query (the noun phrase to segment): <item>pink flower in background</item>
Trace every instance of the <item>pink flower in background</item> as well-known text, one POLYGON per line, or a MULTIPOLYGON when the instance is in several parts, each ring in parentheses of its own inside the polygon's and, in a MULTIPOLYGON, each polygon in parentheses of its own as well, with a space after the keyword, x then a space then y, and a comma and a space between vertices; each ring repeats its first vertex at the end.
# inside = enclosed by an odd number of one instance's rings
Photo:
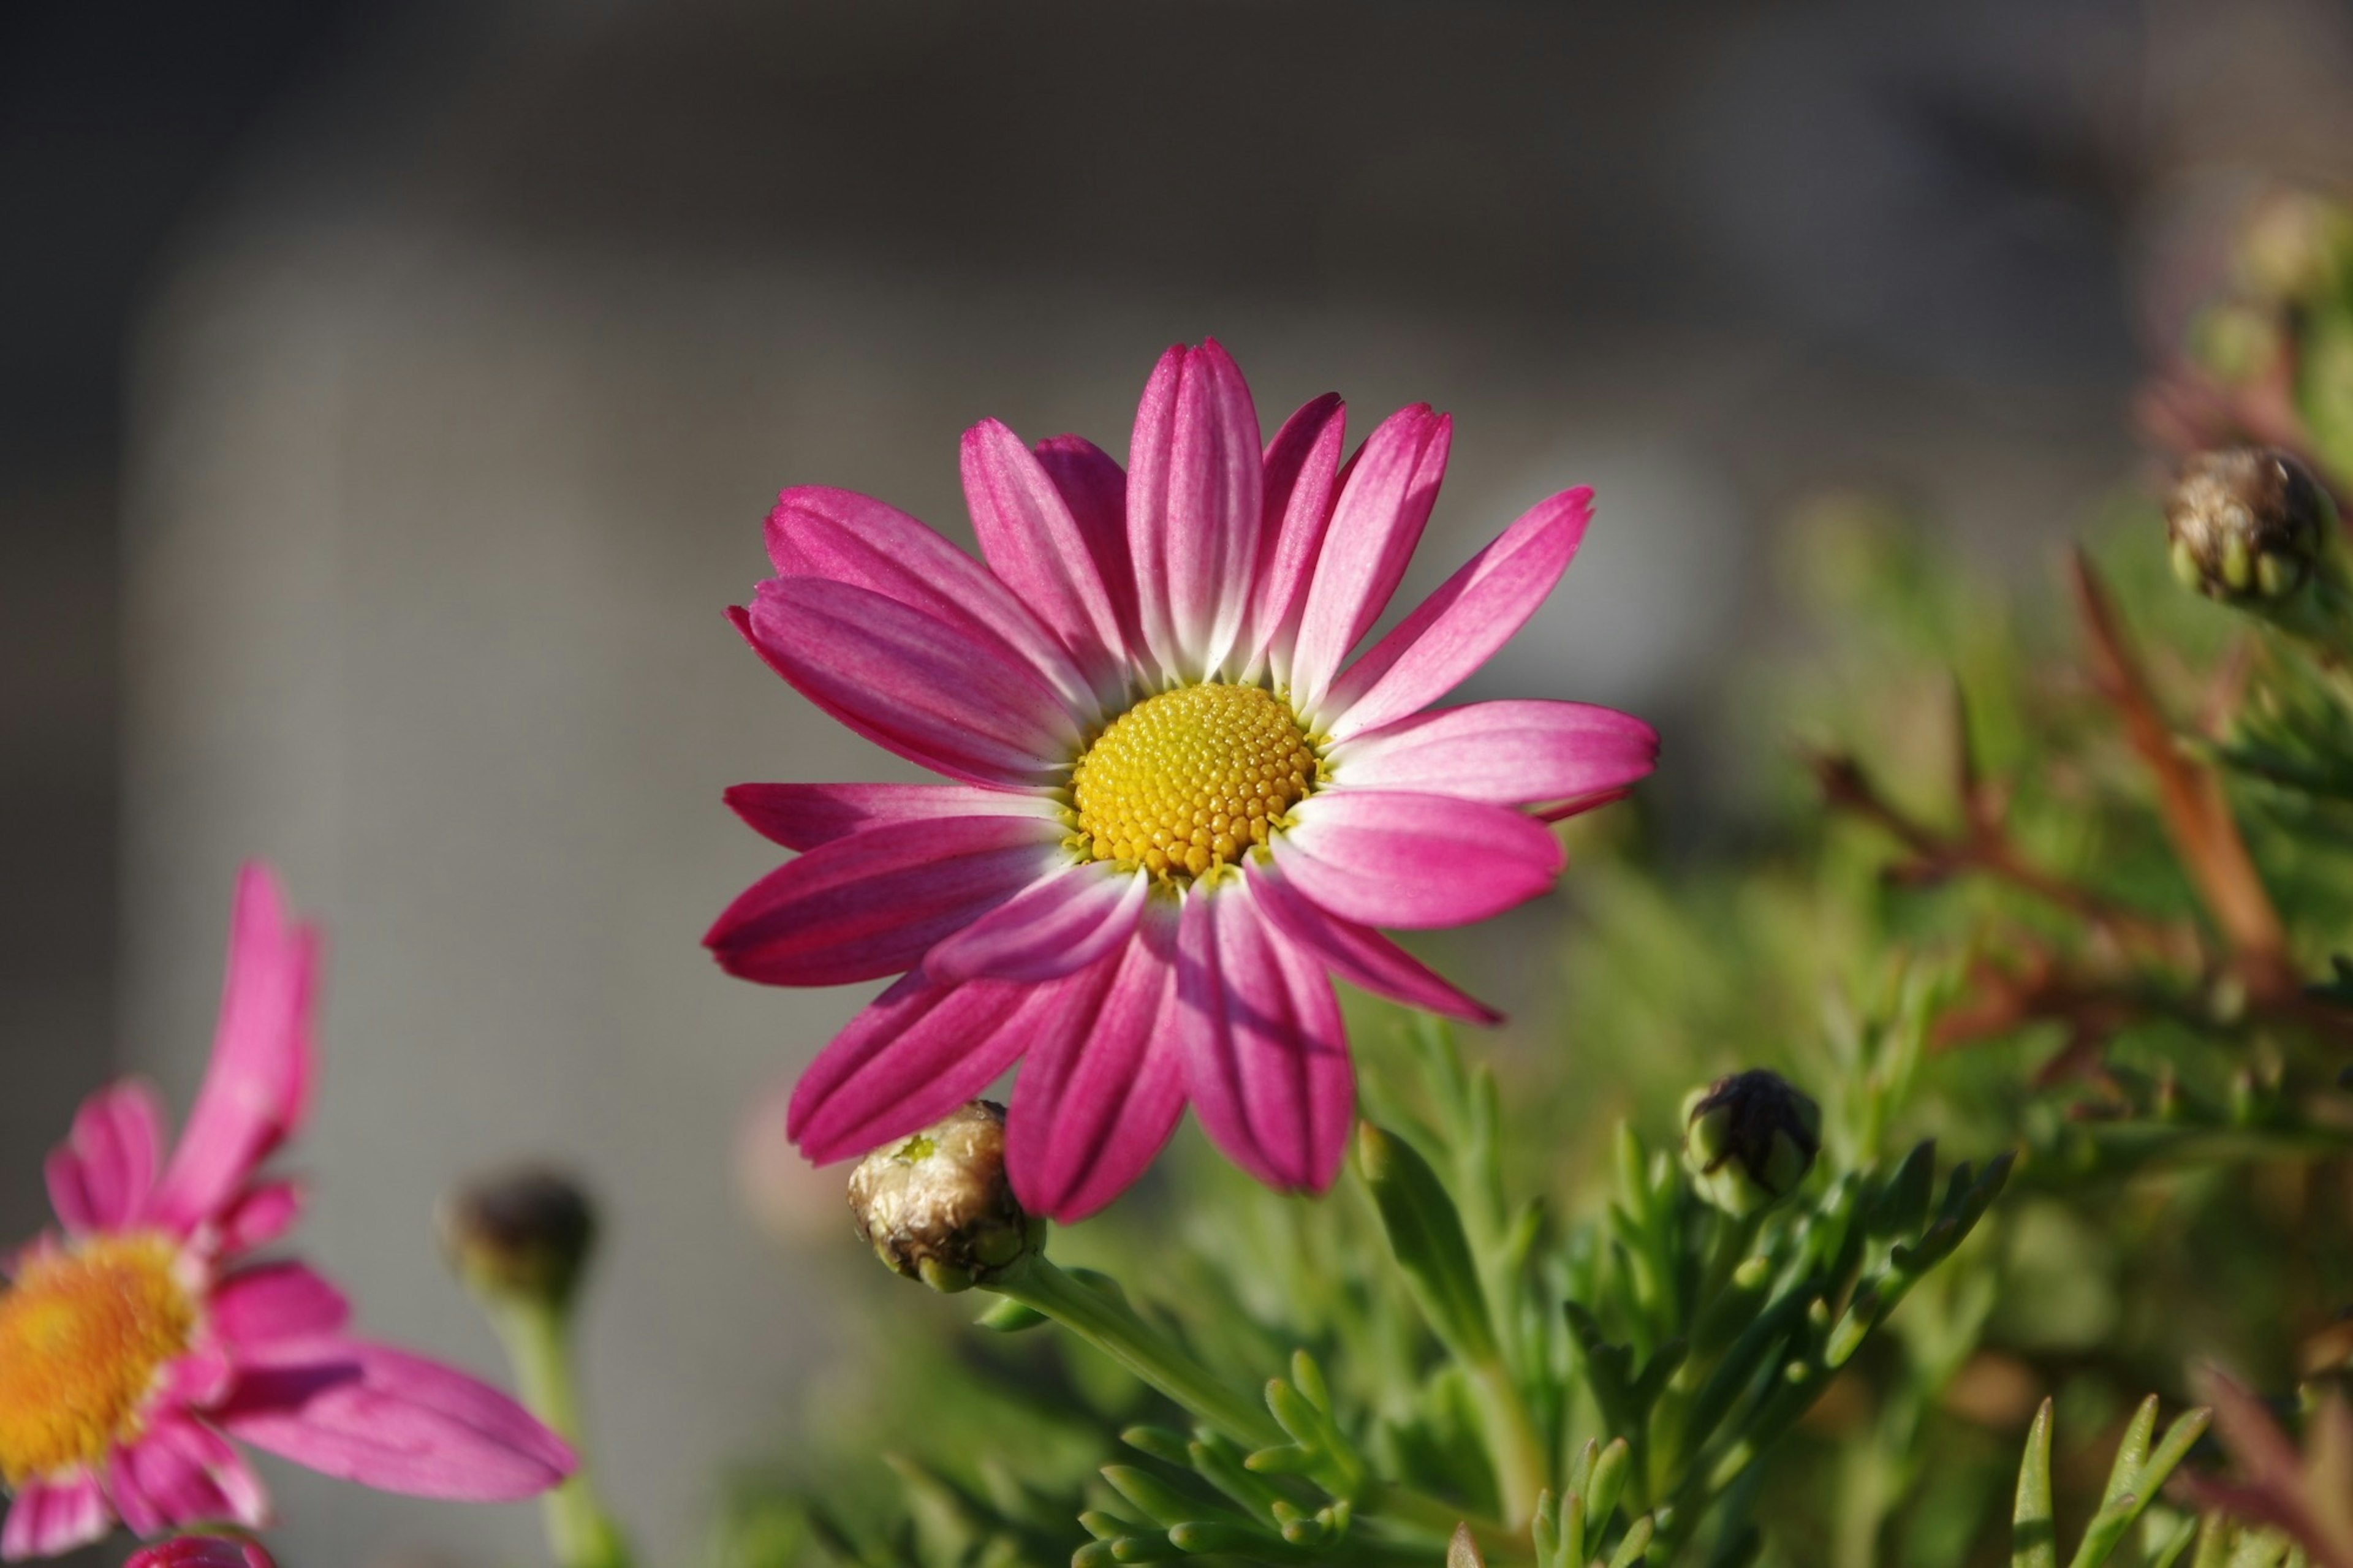
POLYGON ((258 1542, 220 1536, 179 1536, 139 1550, 129 1560, 125 1568, 276 1568, 273 1559, 258 1542))
POLYGON ((14 1495, 0 1533, 0 1558, 50 1555, 100 1538, 115 1519, 142 1535, 198 1521, 261 1524, 269 1510, 263 1489, 229 1436, 334 1476, 392 1491, 477 1501, 525 1498, 558 1483, 575 1463, 568 1447, 507 1396, 452 1368, 349 1335, 350 1306, 334 1285, 299 1262, 248 1260, 290 1228, 301 1205, 297 1186, 257 1170, 302 1123, 311 1079, 315 933, 290 922, 270 874, 251 866, 237 886, 226 991, 211 1063, 188 1124, 167 1164, 163 1114, 153 1091, 137 1081, 115 1084, 88 1100, 46 1171, 63 1235, 45 1234, 8 1261, 0 1296, 0 1473, 14 1495))
POLYGON ((1068 1220, 1094 1211, 1128 1185, 1165 1144, 1188 1100, 1224 1152, 1271 1186, 1321 1191, 1335 1177, 1354 1111, 1354 1079, 1332 977, 1463 1019, 1494 1017, 1377 932, 1482 921, 1549 889, 1564 859, 1546 821, 1614 799, 1654 765, 1655 731, 1613 710, 1561 701, 1493 701, 1426 712, 1514 635, 1565 571, 1588 523, 1590 492, 1574 489, 1536 505, 1364 653, 1349 658, 1388 605, 1428 521, 1450 449, 1451 419, 1419 405, 1392 415, 1344 465, 1344 406, 1329 395, 1301 408, 1266 445, 1240 370, 1217 342, 1167 352, 1144 391, 1127 469, 1075 436, 1030 446, 995 420, 966 433, 962 476, 986 565, 886 503, 835 489, 787 489, 766 523, 775 572, 734 624, 775 670, 838 721, 952 783, 738 785, 728 802, 756 830, 800 854, 737 899, 705 939, 730 973, 771 984, 831 985, 907 973, 818 1056, 792 1097, 788 1134, 818 1163, 857 1155, 938 1119, 1021 1059, 1008 1131, 1010 1174, 1025 1205, 1068 1220))

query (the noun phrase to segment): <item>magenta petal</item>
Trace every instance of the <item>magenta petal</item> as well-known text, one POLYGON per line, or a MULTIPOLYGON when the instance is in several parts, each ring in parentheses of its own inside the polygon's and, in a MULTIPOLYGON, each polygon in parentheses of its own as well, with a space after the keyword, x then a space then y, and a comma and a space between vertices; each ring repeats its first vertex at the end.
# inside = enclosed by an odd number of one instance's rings
POLYGON ((1313 709, 1349 651, 1379 618, 1401 580, 1434 506, 1451 450, 1451 419, 1421 405, 1398 411, 1374 431, 1350 467, 1319 552, 1302 616, 1292 666, 1292 686, 1303 708, 1313 709))
POLYGON ((1057 820, 1054 802, 1038 793, 956 784, 747 783, 729 787, 724 801, 749 826, 771 840, 802 852, 885 823, 952 816, 1008 816, 1057 820))
POLYGON ((212 1327, 233 1350, 242 1352, 263 1349, 280 1342, 308 1340, 340 1334, 348 1323, 352 1311, 347 1299, 338 1288, 301 1263, 286 1259, 256 1266, 228 1275, 215 1287, 207 1304, 212 1327))
POLYGON ((1332 514, 1345 436, 1345 407, 1337 395, 1327 394, 1299 408, 1270 441, 1263 458, 1263 520, 1246 649, 1251 662, 1265 658, 1279 685, 1290 684, 1292 658, 1316 563, 1332 514))
POLYGON ((890 823, 816 847, 757 882, 723 912, 704 940, 727 972, 768 984, 835 985, 912 969, 932 945, 1046 875, 1060 860, 1059 825, 1024 817, 940 817, 890 823))
POLYGON ((1145 642, 1166 672, 1197 679, 1219 667, 1239 638, 1258 556, 1261 515, 1261 449, 1255 409, 1238 367, 1215 339, 1196 349, 1175 346, 1159 362, 1140 403, 1131 449, 1127 508, 1128 531, 1145 642))
POLYGON ((248 1369, 215 1419, 235 1437, 326 1474, 391 1492, 468 1501, 506 1501, 530 1497, 559 1484, 577 1465, 571 1447, 508 1396, 463 1373, 427 1359, 376 1344, 343 1341, 301 1360, 248 1369))
POLYGON ((1038 443, 1033 455, 1065 502, 1111 601, 1124 647, 1134 651, 1144 647, 1137 618, 1135 579, 1126 532, 1126 474, 1117 461, 1084 437, 1066 434, 1038 443))
POLYGON ((1470 1022, 1492 1025, 1502 1021, 1503 1015, 1466 994, 1378 932, 1322 909, 1299 895, 1273 866, 1254 866, 1248 871, 1261 910, 1279 935, 1313 952, 1332 973, 1361 988, 1414 1006, 1470 1022))
POLYGON ((8 1505, 5 1527, 0 1527, 0 1558, 10 1562, 58 1555, 104 1538, 114 1518, 97 1477, 82 1473, 68 1480, 27 1479, 17 1490, 8 1505))
POLYGON ((1170 1017, 1175 1005, 1175 920, 1165 906, 1155 910, 1125 944, 1060 984, 1022 1064, 1008 1117, 1007 1158, 1014 1190, 1025 1207, 1067 1224, 1093 1214, 1131 1184, 1164 1147, 1181 1116, 1184 1104, 1184 1055, 1170 1017))
POLYGON ((965 630, 976 639, 999 644, 1070 701, 1084 703, 1089 687, 1063 648, 1014 594, 979 563, 923 523, 874 499, 821 486, 785 490, 767 522, 770 556, 780 577, 817 577, 866 590, 965 630))
POLYGON ((233 915, 227 977, 210 1065, 186 1128, 151 1208, 157 1220, 183 1231, 212 1216, 228 1203, 256 1166, 300 1125, 306 1110, 312 1068, 311 1019, 318 942, 314 931, 290 920, 275 879, 265 866, 249 863, 240 873, 233 915))
POLYGON ((1333 914, 1366 925, 1401 929, 1436 929, 1485 920, 1548 890, 1565 863, 1560 844, 1545 826, 1513 809, 1444 796, 1335 788, 1316 795, 1294 810, 1295 825, 1274 843, 1275 862, 1299 894, 1333 914))
POLYGON ((68 1142, 50 1152, 46 1168, 50 1196, 58 1217, 74 1235, 128 1226, 141 1216, 151 1196, 162 1157, 164 1115, 153 1089, 142 1082, 125 1079, 90 1095, 78 1112, 68 1142))
POLYGON ((980 784, 1032 784, 1050 782, 1074 749, 1079 731, 1062 700, 1028 663, 986 636, 860 588, 814 577, 764 582, 748 614, 748 635, 765 658, 798 690, 851 728, 926 768, 980 784))
POLYGON ((786 1133, 816 1164, 855 1156, 924 1127, 979 1093, 1011 1064, 1028 1041, 1022 1005, 1039 994, 1037 988, 1000 982, 941 983, 919 973, 902 979, 849 1023, 806 1070, 792 1094, 786 1133))
POLYGON ((1329 753, 1335 775, 1350 787, 1449 795, 1501 805, 1526 805, 1577 800, 1625 787, 1653 771, 1658 751, 1658 732, 1642 721, 1603 706, 1548 700, 1500 700, 1419 714, 1353 737, 1329 753))
POLYGON ((1144 909, 1150 880, 1141 870, 1123 874, 1106 865, 1073 866, 1039 881, 934 947, 923 961, 926 972, 945 982, 986 978, 1038 983, 1069 974, 1093 963, 1126 942, 1144 909))
POLYGON ((1187 1089, 1204 1129, 1222 1151, 1258 1179, 1280 1189, 1322 1192, 1338 1173, 1354 1112, 1354 1077, 1337 1001, 1324 973, 1267 927, 1244 881, 1187 898, 1180 924, 1178 967, 1179 1029, 1185 1043, 1187 1089))
POLYGON ((961 474, 983 555, 996 576, 1060 641, 1098 689, 1110 693, 1124 685, 1126 654, 1123 629, 1086 537, 1060 492, 1033 452, 1005 424, 989 419, 965 433, 961 474))
POLYGON ((217 1220, 218 1248, 221 1258, 228 1260, 265 1247, 287 1234, 300 1217, 305 1199, 301 1183, 294 1179, 257 1184, 244 1190, 217 1220))
POLYGON ((1591 491, 1581 488, 1553 497, 1532 509, 1433 593, 1333 684, 1327 700, 1315 710, 1335 738, 1343 739, 1389 724, 1435 701, 1474 671, 1524 625, 1551 591, 1577 552, 1591 517, 1591 491))
POLYGON ((182 1536, 150 1545, 132 1554, 124 1568, 276 1568, 272 1558, 257 1542, 217 1536, 182 1536))

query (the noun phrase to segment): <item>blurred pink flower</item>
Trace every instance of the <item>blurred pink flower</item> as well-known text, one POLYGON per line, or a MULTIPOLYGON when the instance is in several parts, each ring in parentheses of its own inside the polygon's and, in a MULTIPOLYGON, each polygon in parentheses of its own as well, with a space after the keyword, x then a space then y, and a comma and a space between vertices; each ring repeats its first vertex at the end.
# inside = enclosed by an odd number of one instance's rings
POLYGON ((2301 1452, 2258 1397, 2219 1368, 2209 1368, 2203 1373, 2204 1394, 2215 1410, 2215 1426, 2238 1474, 2233 1481, 2185 1471, 2175 1484, 2200 1506, 2283 1531, 2306 1551, 2315 1568, 2353 1568, 2353 1407, 2334 1390, 2314 1406, 2306 1421, 2305 1447, 2301 1452))
POLYGON ((185 1131, 167 1164, 159 1100, 143 1083, 122 1081, 90 1098, 46 1171, 63 1235, 45 1234, 8 1261, 0 1296, 0 1472, 14 1494, 0 1537, 0 1558, 54 1554, 100 1538, 116 1518, 141 1535, 202 1520, 259 1525, 269 1512, 264 1489, 228 1436, 328 1473, 387 1490, 452 1499, 502 1501, 551 1488, 575 1467, 570 1449, 509 1397, 446 1365, 349 1336, 350 1306, 335 1286, 298 1261, 249 1262, 248 1256, 288 1232, 302 1202, 295 1184, 256 1173, 303 1121, 310 1086, 316 933, 290 921, 271 875, 249 866, 238 882, 224 1000, 210 1067, 185 1131))
POLYGON ((835 1039, 799 1082, 787 1131, 818 1163, 854 1156, 940 1118, 1022 1058, 1008 1132, 1012 1179, 1025 1205, 1068 1220, 1094 1211, 1128 1185, 1164 1145, 1189 1099, 1211 1138, 1239 1164, 1274 1187, 1322 1190, 1335 1175, 1353 1114, 1354 1078, 1331 977, 1463 1019, 1494 1016, 1377 932, 1482 921, 1549 889, 1564 859, 1546 821, 1615 798, 1654 765, 1655 731, 1612 710, 1560 701, 1493 701, 1426 713, 1527 620, 1565 570, 1588 523, 1590 492, 1570 489, 1534 507, 1353 663, 1346 657, 1382 616, 1428 521, 1451 447, 1451 419, 1419 405, 1392 415, 1344 465, 1345 410, 1331 395, 1305 405, 1264 446, 1250 392, 1227 353, 1214 342, 1163 356, 1138 408, 1128 470, 1076 436, 1029 445, 993 419, 966 433, 961 469, 985 566, 886 503, 829 488, 786 490, 766 523, 774 575, 733 621, 789 683, 852 730, 953 783, 738 785, 728 802, 757 831, 801 854, 734 900, 705 939, 730 973, 771 984, 832 985, 910 972, 835 1039))
POLYGON ((125 1568, 276 1568, 273 1558, 259 1542, 248 1539, 209 1536, 177 1536, 139 1550, 129 1560, 125 1568))

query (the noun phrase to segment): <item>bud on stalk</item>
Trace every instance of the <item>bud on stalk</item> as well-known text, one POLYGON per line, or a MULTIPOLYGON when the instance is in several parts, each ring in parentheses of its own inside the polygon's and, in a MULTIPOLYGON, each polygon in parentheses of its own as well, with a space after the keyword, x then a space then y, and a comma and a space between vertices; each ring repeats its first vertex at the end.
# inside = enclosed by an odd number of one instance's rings
POLYGON ((1820 1111, 1817 1103, 1771 1070, 1753 1069, 1724 1077, 1686 1097, 1683 1163, 1703 1198, 1734 1218, 1744 1218, 1767 1208, 1792 1192, 1811 1168, 1820 1148, 1820 1111))
POLYGON ((955 1293, 988 1281, 1041 1247, 1045 1222, 1028 1215, 1014 1194, 1005 1167, 1005 1109, 992 1102, 976 1100, 933 1126, 868 1154, 852 1171, 847 1194, 859 1231, 882 1262, 904 1277, 920 1279, 942 1293, 955 1293))
POLYGON ((2188 463, 2167 504, 2172 569, 2184 585, 2216 599, 2268 614, 2284 606, 2329 564, 2335 532, 2334 506, 2324 489, 2297 458, 2278 449, 2242 447, 2200 454, 2188 463))

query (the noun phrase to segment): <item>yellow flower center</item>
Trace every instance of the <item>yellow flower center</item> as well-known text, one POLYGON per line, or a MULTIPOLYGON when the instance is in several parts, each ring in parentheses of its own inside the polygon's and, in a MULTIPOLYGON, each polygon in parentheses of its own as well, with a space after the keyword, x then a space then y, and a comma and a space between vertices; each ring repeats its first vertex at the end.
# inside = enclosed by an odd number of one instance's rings
POLYGON ((165 1364, 187 1350, 196 1323, 196 1306, 174 1272, 174 1246, 161 1236, 102 1237, 28 1262, 11 1286, 0 1290, 0 1473, 13 1489, 31 1478, 103 1460, 112 1444, 136 1434, 145 1403, 165 1364))
POLYGON ((1205 682, 1147 698, 1113 721, 1077 761, 1072 781, 1077 832, 1073 844, 1094 859, 1143 865, 1158 877, 1189 879, 1237 859, 1252 845, 1264 845, 1287 811, 1314 790, 1320 775, 1317 755, 1287 704, 1259 686, 1205 682))

